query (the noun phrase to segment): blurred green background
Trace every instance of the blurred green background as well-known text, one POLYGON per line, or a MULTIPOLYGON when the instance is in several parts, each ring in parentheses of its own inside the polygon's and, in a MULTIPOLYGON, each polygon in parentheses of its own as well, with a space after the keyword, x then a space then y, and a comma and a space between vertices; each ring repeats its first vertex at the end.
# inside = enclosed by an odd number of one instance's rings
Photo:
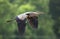
POLYGON ((60 39, 60 0, 0 0, 0 39, 19 39, 17 38, 24 39, 60 39), (11 19, 20 14, 26 12, 30 11, 28 12, 33 11, 40 11, 45 13, 45 15, 41 16, 39 16, 39 20, 38 18, 39 22, 38 29, 37 30, 33 30, 29 25, 27 22, 27 24, 24 38, 20 38, 18 35, 17 25, 16 21, 10 22, 11 23, 6 23, 7 20, 11 19))

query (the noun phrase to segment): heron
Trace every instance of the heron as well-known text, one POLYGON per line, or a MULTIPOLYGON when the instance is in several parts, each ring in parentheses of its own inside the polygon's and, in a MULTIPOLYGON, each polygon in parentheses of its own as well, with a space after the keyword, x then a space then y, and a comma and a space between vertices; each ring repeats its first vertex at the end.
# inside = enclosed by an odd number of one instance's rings
POLYGON ((10 21, 16 20, 18 28, 19 33, 22 35, 24 34, 26 26, 26 21, 28 21, 28 22, 33 29, 37 29, 38 27, 38 16, 41 14, 43 14, 43 12, 27 12, 20 14, 15 17, 15 19, 9 20, 6 22, 12 22, 10 21))

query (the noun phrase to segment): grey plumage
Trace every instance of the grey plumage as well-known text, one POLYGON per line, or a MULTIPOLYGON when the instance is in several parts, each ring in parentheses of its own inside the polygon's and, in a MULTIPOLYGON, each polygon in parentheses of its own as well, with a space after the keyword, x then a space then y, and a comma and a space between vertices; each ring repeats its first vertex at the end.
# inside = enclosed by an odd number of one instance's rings
MULTIPOLYGON (((38 27, 38 15, 41 13, 35 12, 25 12, 25 13, 18 15, 15 20, 16 20, 18 28, 18 30, 21 36, 22 35, 23 35, 25 31, 26 23, 26 19, 27 19, 30 25, 33 29, 37 29, 38 27)), ((11 21, 6 21, 8 22, 12 21, 10 20, 11 21)))

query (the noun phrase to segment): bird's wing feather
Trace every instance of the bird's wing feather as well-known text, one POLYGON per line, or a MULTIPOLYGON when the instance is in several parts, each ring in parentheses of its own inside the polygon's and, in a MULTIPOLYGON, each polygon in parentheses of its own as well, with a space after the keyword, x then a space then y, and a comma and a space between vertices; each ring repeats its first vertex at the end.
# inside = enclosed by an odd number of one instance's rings
POLYGON ((18 30, 21 36, 22 35, 23 35, 25 31, 26 23, 26 18, 25 20, 21 20, 17 18, 16 17, 16 21, 18 26, 18 30))
POLYGON ((27 18, 29 23, 34 29, 38 28, 38 17, 30 17, 32 18, 27 18))

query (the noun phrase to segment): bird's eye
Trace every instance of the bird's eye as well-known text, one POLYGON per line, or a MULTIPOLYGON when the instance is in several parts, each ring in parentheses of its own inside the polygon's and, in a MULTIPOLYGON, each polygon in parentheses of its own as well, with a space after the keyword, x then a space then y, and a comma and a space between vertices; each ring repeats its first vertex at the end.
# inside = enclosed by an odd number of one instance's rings
POLYGON ((25 15, 29 15, 31 14, 27 14, 25 15))

